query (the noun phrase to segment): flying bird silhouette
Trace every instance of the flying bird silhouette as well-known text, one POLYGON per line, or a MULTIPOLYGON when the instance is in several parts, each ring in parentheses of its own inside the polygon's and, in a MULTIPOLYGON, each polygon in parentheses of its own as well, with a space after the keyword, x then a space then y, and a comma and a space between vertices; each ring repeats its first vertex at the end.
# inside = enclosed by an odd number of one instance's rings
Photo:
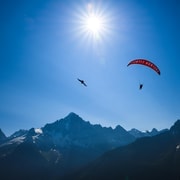
POLYGON ((143 87, 143 84, 140 84, 139 87, 140 91, 143 87))
POLYGON ((80 84, 84 84, 82 85, 87 86, 85 82, 83 82, 85 81, 77 78, 78 81, 82 83, 80 84))

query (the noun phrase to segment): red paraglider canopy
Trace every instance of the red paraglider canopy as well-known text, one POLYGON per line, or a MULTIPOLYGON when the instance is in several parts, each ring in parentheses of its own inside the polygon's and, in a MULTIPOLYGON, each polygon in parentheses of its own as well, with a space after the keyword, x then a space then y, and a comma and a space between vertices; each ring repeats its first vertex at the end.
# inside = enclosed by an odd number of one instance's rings
POLYGON ((131 61, 130 61, 128 65, 127 66, 134 64, 138 64, 147 66, 147 67, 151 68, 155 71, 160 75, 160 71, 158 67, 153 63, 145 59, 136 59, 131 61))

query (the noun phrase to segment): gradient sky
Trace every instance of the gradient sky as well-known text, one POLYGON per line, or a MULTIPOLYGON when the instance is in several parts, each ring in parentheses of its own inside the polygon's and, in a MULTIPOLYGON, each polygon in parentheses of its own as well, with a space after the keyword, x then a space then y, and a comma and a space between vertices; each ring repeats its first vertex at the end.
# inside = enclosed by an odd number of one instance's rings
POLYGON ((158 129, 169 128, 180 116, 180 12, 180 0, 113 0, 109 1, 63 0, 0 0, 0 16, 1 20, 0 37, 0 127, 7 136, 20 129, 28 129, 32 127, 39 128, 58 119, 65 117, 68 113, 72 112, 76 113, 85 120, 95 124, 114 127, 119 124, 127 130, 134 128, 141 130, 149 130, 154 127, 158 129), (88 4, 93 5, 94 10, 103 16, 106 22, 106 30, 98 40, 89 35, 81 29, 82 20, 87 13, 87 8, 88 4), (157 75, 153 70, 143 66, 134 65, 127 67, 128 62, 137 58, 144 58, 150 60, 156 64, 161 70, 161 76, 157 75), (77 78, 84 79, 88 86, 86 88, 78 82, 77 78), (139 88, 139 83, 143 83, 144 87, 140 92, 139 88))

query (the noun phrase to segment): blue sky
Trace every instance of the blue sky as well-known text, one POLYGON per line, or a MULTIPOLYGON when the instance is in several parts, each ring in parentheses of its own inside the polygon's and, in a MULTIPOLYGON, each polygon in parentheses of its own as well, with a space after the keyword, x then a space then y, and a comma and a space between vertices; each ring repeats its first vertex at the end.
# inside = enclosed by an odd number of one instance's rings
POLYGON ((146 0, 98 1, 74 0, 19 0, 15 1, 11 0, 2 0, 0 6, 1 17, 0 44, 0 127, 7 136, 19 129, 28 129, 32 127, 41 127, 56 120, 64 117, 71 112, 75 112, 85 120, 95 124, 114 127, 119 124, 126 129, 136 128, 140 130, 148 130, 154 127, 158 129, 169 128, 176 120, 180 118, 180 59, 179 55, 180 39, 180 24, 179 20, 180 16, 180 2, 177 0, 154 0, 150 1, 146 0), (102 33, 100 39, 95 39, 81 28, 82 20, 87 13, 87 8, 88 4, 93 5, 94 10, 103 16, 106 22, 106 31, 102 33), (130 60, 137 58, 144 58, 150 60, 156 64, 161 71, 161 76, 157 75, 154 71, 146 67, 138 65, 127 66, 130 60), (84 87, 77 80, 77 78, 84 79, 88 86, 84 87), (143 83, 144 87, 140 92, 139 88, 139 83, 143 83))

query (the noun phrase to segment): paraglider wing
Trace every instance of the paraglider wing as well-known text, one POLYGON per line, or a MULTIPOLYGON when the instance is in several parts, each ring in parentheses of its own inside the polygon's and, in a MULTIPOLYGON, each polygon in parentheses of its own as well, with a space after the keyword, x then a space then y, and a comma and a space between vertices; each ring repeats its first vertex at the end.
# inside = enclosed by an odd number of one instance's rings
POLYGON ((158 67, 153 63, 152 62, 145 59, 137 59, 130 61, 128 65, 127 66, 134 64, 138 64, 147 66, 147 67, 151 68, 155 71, 160 75, 160 71, 158 67))

